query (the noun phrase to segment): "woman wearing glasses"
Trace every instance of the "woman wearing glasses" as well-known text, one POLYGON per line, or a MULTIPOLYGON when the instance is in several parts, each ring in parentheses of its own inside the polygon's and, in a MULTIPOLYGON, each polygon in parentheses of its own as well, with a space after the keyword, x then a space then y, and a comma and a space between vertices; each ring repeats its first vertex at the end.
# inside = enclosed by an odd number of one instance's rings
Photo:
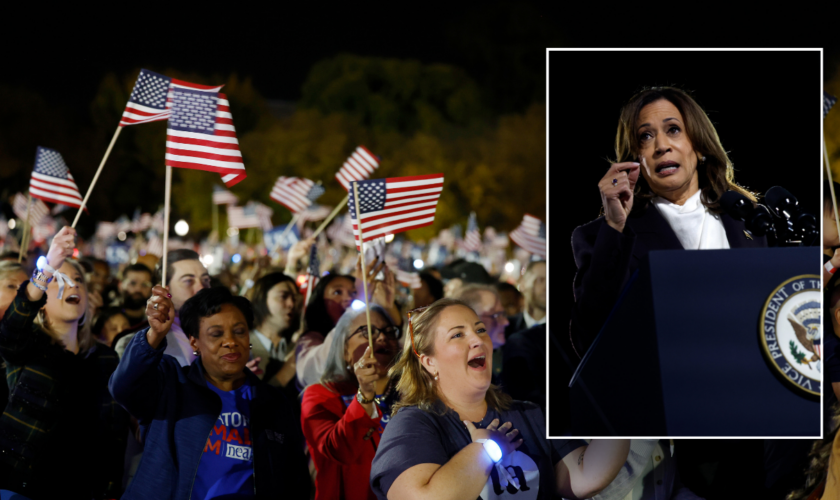
POLYGON ((391 322, 381 307, 375 305, 370 308, 371 333, 373 337, 373 356, 371 356, 365 310, 348 308, 338 321, 331 339, 326 369, 319 383, 309 386, 303 394, 301 417, 303 430, 316 470, 316 499, 343 498, 347 500, 376 498, 369 486, 370 468, 381 436, 390 417, 392 405, 397 397, 396 382, 389 379, 388 370, 399 352, 397 337, 399 331, 391 322))

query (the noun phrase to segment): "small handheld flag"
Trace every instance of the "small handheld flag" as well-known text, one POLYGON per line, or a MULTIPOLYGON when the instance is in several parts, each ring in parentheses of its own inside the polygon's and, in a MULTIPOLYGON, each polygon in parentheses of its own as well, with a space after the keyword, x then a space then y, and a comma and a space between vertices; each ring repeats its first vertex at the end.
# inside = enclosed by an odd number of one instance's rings
POLYGON ((354 153, 349 157, 336 174, 336 178, 341 184, 344 189, 350 191, 350 182, 368 179, 371 175, 379 166, 379 159, 363 146, 359 145, 356 149, 354 153))
POLYGON ((48 202, 61 204, 76 208, 81 207, 82 197, 74 180, 60 153, 55 150, 38 146, 36 152, 35 164, 30 181, 30 194, 34 197, 48 202))
POLYGON ((518 227, 510 233, 510 239, 519 246, 531 253, 542 257, 546 257, 546 226, 541 220, 528 214, 525 214, 522 221, 518 227))

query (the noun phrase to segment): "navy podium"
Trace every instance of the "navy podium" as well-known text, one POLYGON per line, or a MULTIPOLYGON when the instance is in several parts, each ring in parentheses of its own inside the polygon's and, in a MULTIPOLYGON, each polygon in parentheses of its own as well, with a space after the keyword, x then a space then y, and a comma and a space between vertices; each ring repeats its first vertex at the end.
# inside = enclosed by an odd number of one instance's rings
POLYGON ((569 384, 572 436, 601 436, 756 436, 819 436, 821 432, 820 398, 792 388, 764 356, 759 331, 763 309, 773 291, 789 278, 805 275, 821 275, 821 259, 818 247, 686 251, 653 251, 630 280, 608 319, 578 367, 569 384))

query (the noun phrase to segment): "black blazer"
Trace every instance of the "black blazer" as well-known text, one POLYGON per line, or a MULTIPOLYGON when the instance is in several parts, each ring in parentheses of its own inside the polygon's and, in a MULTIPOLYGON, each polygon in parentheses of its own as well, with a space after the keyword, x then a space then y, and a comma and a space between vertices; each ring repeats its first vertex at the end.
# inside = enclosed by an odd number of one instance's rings
MULTIPOLYGON (((602 327, 625 285, 650 251, 661 250, 684 249, 671 227, 654 206, 650 204, 645 208, 631 213, 623 232, 620 233, 608 225, 603 217, 578 227, 572 232, 572 245, 575 262, 578 269, 574 279, 575 304, 572 310, 570 326, 571 342, 578 356, 582 357, 602 327)), ((744 222, 736 220, 723 213, 720 217, 725 229, 730 248, 758 248, 767 246, 766 238, 754 236, 746 231, 744 222)))

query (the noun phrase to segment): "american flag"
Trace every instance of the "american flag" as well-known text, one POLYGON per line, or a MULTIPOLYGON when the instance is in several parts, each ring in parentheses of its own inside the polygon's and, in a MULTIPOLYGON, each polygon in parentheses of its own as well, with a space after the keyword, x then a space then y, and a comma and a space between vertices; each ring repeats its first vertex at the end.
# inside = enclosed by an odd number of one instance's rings
POLYGON ((171 102, 173 89, 190 89, 207 92, 218 92, 223 86, 207 86, 183 81, 167 77, 145 69, 141 69, 140 73, 130 96, 119 125, 123 126, 144 123, 161 120, 167 120, 171 114, 171 102))
POLYGON ((368 179, 373 172, 379 165, 379 159, 363 146, 361 145, 356 148, 354 153, 349 157, 336 174, 336 178, 346 190, 351 191, 350 182, 368 179))
POLYGON ((260 220, 257 214, 256 207, 253 203, 250 203, 244 207, 237 207, 228 205, 227 211, 228 215, 228 225, 232 227, 236 227, 240 229, 247 228, 253 228, 260 227, 260 220))
POLYGON ((215 185, 213 187, 213 203, 217 205, 224 204, 234 204, 238 203, 238 198, 231 192, 219 186, 215 185))
POLYGON ((482 242, 477 223, 475 212, 471 212, 468 221, 467 230, 464 239, 463 248, 468 252, 479 252, 482 246, 482 242))
POLYGON ((422 287, 421 280, 418 273, 414 272, 409 272, 397 269, 395 276, 396 280, 405 286, 414 289, 418 289, 422 287))
POLYGON ((39 222, 32 227, 32 240, 37 243, 46 241, 51 236, 57 233, 57 225, 55 219, 49 216, 44 216, 39 222))
POLYGON ((229 107, 229 102, 224 94, 187 88, 173 88, 171 92, 172 112, 168 121, 166 159, 166 166, 218 172, 227 187, 237 184, 246 177, 244 166, 229 107))
POLYGON ((351 247, 355 245, 353 230, 351 219, 349 216, 343 216, 336 219, 327 227, 325 231, 329 239, 332 241, 348 247, 351 247))
POLYGON ((146 250, 148 254, 153 254, 160 258, 163 256, 163 243, 161 239, 157 233, 153 233, 147 242, 147 246, 146 250))
POLYGON ((153 216, 152 223, 152 229, 156 230, 158 233, 162 233, 164 229, 165 217, 164 208, 160 208, 153 216))
POLYGON ((34 197, 48 202, 61 204, 76 208, 81 206, 82 198, 70 172, 60 153, 55 150, 38 146, 36 152, 35 164, 30 181, 30 194, 34 197))
POLYGON ((529 214, 525 214, 522 221, 518 227, 509 234, 510 238, 519 246, 531 253, 542 257, 546 257, 546 225, 539 219, 529 214))
POLYGON ((824 119, 830 110, 837 101, 837 98, 831 95, 824 91, 824 119))
MULTIPOLYGON (((34 226, 40 223, 43 217, 49 214, 49 208, 44 202, 38 199, 32 199, 31 204, 29 204, 29 222, 30 226, 34 226)), ((22 220, 26 219, 27 215, 27 197, 20 193, 16 193, 13 205, 13 211, 18 218, 22 220)))
POLYGON ((437 174, 357 181, 358 186, 360 213, 357 218, 354 191, 350 186, 348 206, 352 220, 357 249, 360 248, 358 220, 360 219, 364 242, 388 235, 430 225, 434 222, 435 211, 443 186, 444 174, 437 174))
POLYGON ((311 180, 303 178, 282 176, 277 179, 270 195, 271 199, 285 206, 294 213, 299 213, 307 209, 317 197, 325 191, 320 185, 311 180))
POLYGON ((273 224, 271 220, 271 216, 273 215, 273 209, 261 203, 257 202, 255 204, 255 211, 257 215, 259 226, 263 231, 268 231, 273 228, 273 224))
POLYGON ((298 225, 304 226, 306 222, 313 221, 320 221, 326 218, 332 211, 334 207, 319 205, 313 205, 301 212, 300 212, 298 220, 298 225))

